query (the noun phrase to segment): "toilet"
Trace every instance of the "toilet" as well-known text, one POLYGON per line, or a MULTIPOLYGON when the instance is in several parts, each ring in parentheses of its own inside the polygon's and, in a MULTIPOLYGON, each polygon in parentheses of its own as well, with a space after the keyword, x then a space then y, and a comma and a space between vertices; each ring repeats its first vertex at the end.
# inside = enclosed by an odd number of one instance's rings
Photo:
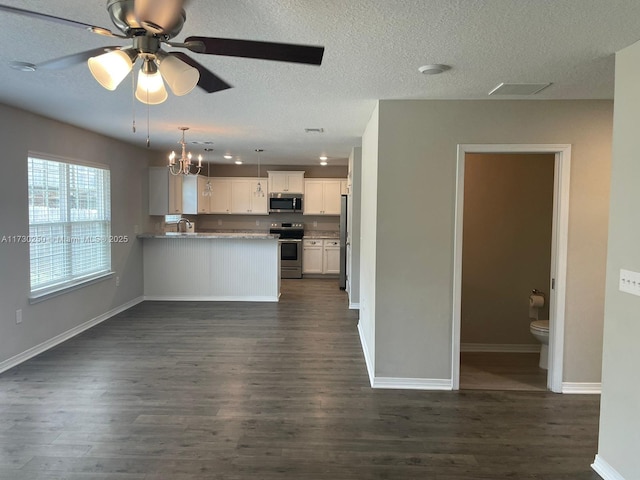
POLYGON ((549 333, 549 320, 535 320, 530 323, 530 331, 532 334, 541 344, 539 367, 546 370, 548 369, 548 355, 549 333))

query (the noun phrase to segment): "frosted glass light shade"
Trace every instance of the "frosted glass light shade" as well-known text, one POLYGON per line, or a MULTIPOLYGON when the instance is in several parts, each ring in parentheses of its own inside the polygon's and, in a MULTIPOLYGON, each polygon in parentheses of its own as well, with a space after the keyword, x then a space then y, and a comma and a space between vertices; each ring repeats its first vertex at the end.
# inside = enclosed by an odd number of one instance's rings
POLYGON ((168 95, 160 72, 156 71, 152 73, 146 73, 141 69, 138 76, 138 81, 135 96, 140 102, 153 105, 162 103, 167 99, 168 95))
POLYGON ((175 95, 180 96, 187 94, 197 85, 200 77, 200 72, 195 68, 191 66, 174 56, 170 55, 158 56, 158 63, 159 69, 163 77, 175 95))
POLYGON ((116 89, 121 82, 133 68, 133 62, 129 55, 122 50, 114 50, 88 59, 88 66, 94 78, 105 88, 112 91, 116 89))

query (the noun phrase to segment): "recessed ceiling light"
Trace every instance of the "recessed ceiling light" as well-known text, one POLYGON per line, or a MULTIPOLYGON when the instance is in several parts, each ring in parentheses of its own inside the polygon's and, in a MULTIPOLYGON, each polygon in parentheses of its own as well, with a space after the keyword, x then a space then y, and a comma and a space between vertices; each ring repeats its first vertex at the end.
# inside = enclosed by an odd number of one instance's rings
POLYGON ((320 156, 319 159, 323 161, 325 161, 329 158, 326 156, 320 156))
POLYGON ((231 156, 233 155, 224 155, 224 158, 229 160, 230 159, 234 158, 231 156))
POLYGON ((236 160, 235 163, 236 165, 240 165, 244 163, 240 160, 236 160))
POLYGON ((329 163, 325 160, 324 160, 320 162, 321 167, 322 166, 325 166, 329 163))
POLYGON ((419 72, 426 75, 431 75, 440 74, 450 69, 451 67, 447 65, 441 64, 427 64, 429 65, 424 65, 418 68, 419 72))

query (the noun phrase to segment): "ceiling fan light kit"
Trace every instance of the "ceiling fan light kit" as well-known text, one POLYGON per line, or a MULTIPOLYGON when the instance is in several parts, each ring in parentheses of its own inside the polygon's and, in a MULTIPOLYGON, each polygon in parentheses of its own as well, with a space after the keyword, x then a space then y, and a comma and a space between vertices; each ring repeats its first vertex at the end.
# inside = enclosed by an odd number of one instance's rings
POLYGON ((169 97, 164 84, 162 77, 155 63, 150 59, 145 59, 142 67, 139 72, 135 95, 138 100, 145 104, 154 105, 162 103, 169 97))
POLYGON ((192 67, 176 57, 165 53, 160 50, 156 55, 156 59, 160 72, 172 91, 177 96, 182 96, 192 91, 196 86, 200 78, 200 73, 196 68, 192 67))
POLYGON ((132 69, 137 53, 131 49, 122 49, 120 50, 114 50, 95 57, 90 57, 87 62, 90 71, 93 76, 105 89, 114 91, 117 87, 132 69))

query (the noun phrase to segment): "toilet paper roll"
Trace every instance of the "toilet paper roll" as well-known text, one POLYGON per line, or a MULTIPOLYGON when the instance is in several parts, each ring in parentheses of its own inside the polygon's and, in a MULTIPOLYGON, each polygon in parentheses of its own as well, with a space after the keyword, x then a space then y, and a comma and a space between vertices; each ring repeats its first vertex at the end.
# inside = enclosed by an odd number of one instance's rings
POLYGON ((529 300, 529 304, 530 308, 540 308, 544 306, 544 297, 541 295, 530 295, 529 300))

